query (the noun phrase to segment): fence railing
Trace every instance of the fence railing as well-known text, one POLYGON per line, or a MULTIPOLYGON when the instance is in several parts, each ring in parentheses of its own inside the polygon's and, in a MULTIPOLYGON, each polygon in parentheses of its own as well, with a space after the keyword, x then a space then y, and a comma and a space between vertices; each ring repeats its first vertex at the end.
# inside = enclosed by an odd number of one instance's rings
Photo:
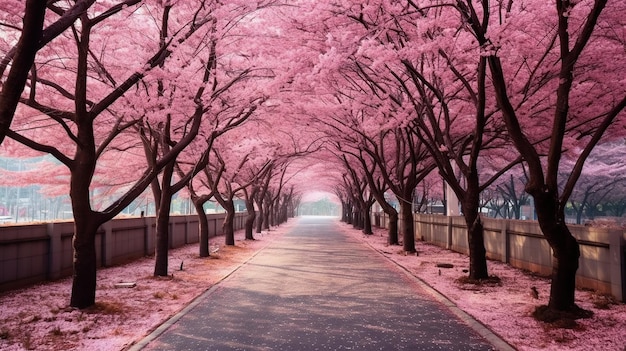
MULTIPOLYGON (((53 223, 7 226, 0 227, 0 292, 45 281, 58 279, 72 274, 73 251, 72 246, 73 222, 57 222, 53 223)), ((116 219, 106 223, 99 229, 96 238, 96 253, 98 267, 111 266, 124 263, 141 257, 153 255, 155 251, 155 235, 156 221, 154 217, 116 219)), ((176 248, 199 241, 199 225, 197 215, 171 216, 169 232, 170 248, 176 248)), ((222 234, 222 224, 225 214, 208 214, 210 237, 222 234)), ((235 230, 243 229, 246 213, 237 213, 235 219, 235 230)))
MULTIPOLYGON (((569 225, 570 230, 579 242, 581 253, 576 281, 578 287, 591 289, 612 295, 619 300, 626 301, 626 234, 625 230, 569 225)), ((552 251, 542 234, 537 222, 529 221, 483 218, 484 240, 488 258, 507 263, 514 267, 530 271, 542 275, 549 276, 552 269, 552 251)), ((469 254, 466 224, 463 217, 454 217, 432 214, 414 214, 416 240, 422 240, 460 253, 469 254)), ((388 220, 383 213, 374 213, 372 223, 388 229, 388 220)))

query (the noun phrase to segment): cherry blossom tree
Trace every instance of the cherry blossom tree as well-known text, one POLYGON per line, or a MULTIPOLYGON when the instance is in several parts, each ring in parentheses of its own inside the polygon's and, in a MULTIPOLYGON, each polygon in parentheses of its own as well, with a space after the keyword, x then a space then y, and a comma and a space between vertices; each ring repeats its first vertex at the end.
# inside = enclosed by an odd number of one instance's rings
MULTIPOLYGON (((157 207, 157 241, 155 268, 155 275, 168 276, 167 265, 169 238, 168 231, 172 196, 186 186, 195 175, 199 173, 208 166, 210 154, 216 138, 246 122, 264 99, 263 95, 252 101, 242 100, 242 106, 230 106, 228 101, 232 99, 232 91, 248 77, 251 70, 247 67, 237 67, 234 73, 230 65, 218 64, 218 55, 216 47, 217 38, 214 38, 209 48, 202 82, 210 88, 207 105, 220 105, 218 109, 212 108, 204 112, 202 129, 200 133, 205 141, 199 148, 192 145, 187 152, 183 152, 181 156, 184 162, 172 161, 162 170, 160 183, 158 177, 154 179, 151 185, 157 207), (229 72, 219 74, 218 69, 225 69, 229 72), (178 179, 173 183, 173 176, 178 173, 178 179), (187 167, 181 166, 185 163, 187 167)), ((184 127, 172 124, 172 116, 168 114, 166 118, 166 123, 157 123, 156 127, 146 123, 139 128, 144 145, 144 149, 149 164, 158 159, 169 152, 172 146, 171 136, 174 130, 184 127)), ((184 77, 178 85, 174 79, 167 82, 172 88, 171 96, 183 87, 185 82, 193 81, 193 77, 184 77)), ((164 84, 163 80, 157 80, 156 96, 160 97, 165 94, 164 84)), ((208 235, 202 242, 206 244, 206 250, 202 250, 202 255, 208 251, 208 235)), ((171 98, 170 104, 178 102, 179 100, 171 98)), ((204 210, 197 214, 204 217, 204 210)), ((173 105, 168 105, 168 109, 174 109, 173 105)), ((179 70, 177 79, 182 78, 179 70)), ((246 94, 252 93, 247 89, 246 94)))
POLYGON ((268 210, 264 206, 266 196, 270 186, 270 184, 276 173, 276 167, 274 163, 271 163, 268 167, 268 169, 259 180, 258 189, 254 194, 253 201, 255 203, 258 210, 258 216, 257 216, 255 232, 261 234, 263 229, 269 229, 269 214, 268 210))
POLYGON ((187 120, 187 127, 171 137, 177 141, 171 149, 151 166, 146 166, 132 186, 116 200, 99 210, 92 206, 90 196, 94 174, 107 171, 98 166, 98 160, 109 150, 128 150, 139 146, 129 131, 142 120, 132 109, 126 109, 121 98, 152 73, 177 49, 181 51, 186 40, 200 34, 204 25, 211 22, 213 13, 201 4, 196 8, 180 4, 175 15, 171 13, 172 5, 161 6, 144 4, 138 7, 129 7, 123 2, 112 7, 84 12, 79 17, 80 24, 54 42, 60 47, 47 47, 41 50, 42 60, 32 75, 29 97, 21 100, 31 110, 24 110, 24 119, 7 133, 10 138, 33 149, 53 155, 70 170, 70 193, 75 221, 74 258, 74 276, 71 305, 82 308, 94 304, 96 283, 95 234, 98 227, 119 213, 134 200, 177 155, 194 140, 200 129, 202 117, 207 107, 203 103, 203 86, 189 93, 187 102, 181 105, 178 116, 187 120), (59 66, 42 58, 47 54, 57 57, 57 50, 66 50, 65 64, 59 66), (173 33, 160 45, 160 31, 166 24, 175 22, 173 33), (120 64, 116 59, 125 57, 115 52, 128 52, 136 58, 120 64), (65 68, 72 68, 75 72, 75 81, 67 80, 71 75, 65 68), (141 33, 142 38, 122 37, 129 33, 141 33), (150 33, 154 33, 153 42, 142 42, 150 33), (136 44, 135 51, 129 52, 129 39, 136 44), (112 38, 124 47, 112 48, 112 38), (122 26, 130 29, 122 33, 118 29, 122 26), (155 18, 158 13, 162 13, 160 21, 155 18), (58 127, 50 128, 52 122, 57 123, 58 127), (46 119, 36 118, 42 114, 46 119))
MULTIPOLYGON (((388 130, 376 130, 371 137, 366 131, 360 131, 356 128, 352 130, 357 133, 357 138, 351 146, 345 145, 339 148, 344 152, 360 162, 361 170, 368 185, 368 194, 377 201, 390 217, 390 224, 398 220, 396 210, 385 200, 385 191, 391 190, 400 203, 401 218, 400 225, 404 251, 409 252, 415 252, 413 210, 413 194, 417 186, 435 167, 427 151, 408 128, 395 128, 388 130), (382 183, 376 181, 376 175, 382 183)), ((389 244, 398 244, 397 232, 395 226, 390 225, 389 238, 389 244)), ((357 203, 362 206, 368 203, 357 199, 357 203)), ((352 125, 360 125, 360 122, 352 125)))
POLYGON ((344 185, 345 193, 350 200, 349 201, 354 207, 352 214, 352 223, 354 228, 361 229, 365 235, 373 234, 371 222, 371 208, 375 201, 374 197, 368 186, 367 176, 365 174, 365 169, 361 168, 359 164, 353 161, 354 165, 352 165, 345 153, 343 154, 339 157, 344 167, 345 171, 342 177, 344 185))
MULTIPOLYGON (((400 202, 400 211, 401 215, 400 228, 403 239, 404 252, 415 253, 415 233, 413 215, 413 195, 418 185, 434 170, 436 166, 427 150, 418 138, 407 128, 396 128, 385 133, 378 139, 379 145, 369 149, 365 148, 365 152, 369 154, 373 161, 378 165, 379 171, 389 188, 400 202)), ((370 138, 368 144, 372 145, 370 138)))
MULTIPOLYGON (((46 7, 46 3, 41 1, 32 0, 28 0, 25 5, 21 35, 19 40, 15 47, 14 61, 4 56, 3 68, 7 66, 9 60, 14 62, 6 78, 1 81, 0 100, 0 143, 2 142, 10 125, 33 62, 38 48, 37 44, 41 35, 44 23, 46 7)), ((0 69, 0 78, 3 77, 4 68, 0 69)))
MULTIPOLYGON (((151 185, 157 209, 155 272, 155 276, 168 276, 168 271, 169 225, 172 196, 188 185, 193 177, 207 168, 209 164, 209 158, 216 138, 244 123, 256 109, 255 104, 250 108, 244 109, 233 116, 229 116, 219 130, 214 130, 208 133, 207 144, 201 152, 196 153, 200 156, 195 160, 186 159, 187 167, 182 166, 180 161, 176 160, 165 166, 159 178, 155 178, 151 185), (173 182, 174 174, 178 174, 178 179, 173 182)), ((154 143, 150 143, 147 137, 141 138, 146 141, 144 148, 149 161, 158 159, 160 152, 166 154, 170 147, 168 140, 163 140, 159 135, 167 137, 170 133, 167 129, 165 133, 153 135, 154 143)), ((206 244, 207 254, 208 256, 208 234, 201 236, 206 244)), ((203 210, 197 214, 207 220, 203 210)), ((204 226, 202 232, 208 233, 208 228, 204 226)), ((197 196, 194 191, 194 197, 197 202, 197 196)), ((202 250, 201 256, 206 251, 202 250)), ((208 198, 212 197, 210 193, 208 198)))
POLYGON ((293 196, 293 185, 289 185, 299 170, 293 167, 292 163, 287 161, 279 164, 275 177, 271 179, 264 198, 262 200, 264 203, 264 209, 263 220, 265 229, 269 230, 271 226, 276 226, 282 223, 285 218, 280 218, 280 213, 283 208, 289 204, 289 202, 293 196), (285 193, 286 187, 289 192, 285 193))
POLYGON ((253 180, 248 187, 242 189, 244 196, 246 206, 246 210, 248 214, 244 226, 246 240, 254 240, 255 222, 259 221, 259 229, 262 225, 261 220, 261 216, 257 214, 255 206, 255 200, 262 190, 266 178, 272 167, 273 162, 271 160, 267 160, 260 168, 258 165, 251 165, 248 170, 251 175, 254 174, 253 180))
MULTIPOLYGON (((569 203, 575 212, 577 225, 582 223, 583 214, 588 220, 593 220, 598 210, 615 200, 619 201, 624 198, 624 188, 626 185, 626 173, 624 161, 622 156, 626 151, 624 141, 620 141, 605 143, 597 146, 591 154, 586 162, 580 177, 571 195, 569 203)), ((574 160, 567 158, 563 160, 562 172, 569 173, 574 166, 574 160)), ((562 174, 561 178, 566 178, 562 174)))
POLYGON ((416 189, 414 196, 414 211, 424 213, 436 213, 435 208, 440 206, 444 210, 446 203, 445 185, 440 175, 436 172, 431 172, 426 178, 422 180, 416 189))
POLYGON ((509 182, 502 184, 499 188, 501 192, 504 196, 505 201, 508 203, 512 213, 509 218, 522 219, 522 206, 527 205, 529 200, 529 196, 525 193, 518 191, 514 180, 510 175, 509 182))
MULTIPOLYGON (((294 134, 298 134, 295 130, 290 132, 284 128, 289 126, 282 125, 278 130, 266 123, 262 123, 264 128, 255 128, 257 132, 264 130, 263 134, 257 134, 258 141, 253 150, 256 155, 254 162, 249 162, 246 168, 241 171, 247 174, 246 179, 250 179, 249 186, 243 189, 248 215, 245 227, 246 239, 253 239, 253 224, 256 219, 256 230, 259 234, 264 227, 268 230, 271 223, 278 224, 282 223, 292 216, 297 203, 303 189, 297 188, 295 184, 299 184, 298 180, 292 179, 296 177, 303 178, 298 165, 294 160, 300 160, 307 169, 310 164, 309 156, 319 150, 319 141, 309 137, 296 139, 294 134), (285 194, 281 192, 284 182, 290 183, 289 192, 285 194), (278 205, 271 202, 280 201, 278 205), (280 181, 276 182, 280 174, 280 181), (278 195, 272 196, 273 192, 278 195), (275 220, 271 221, 274 215, 275 220), (291 170, 292 174, 287 174, 291 170)), ((309 175, 311 180, 315 175, 309 175)))
POLYGON ((424 183, 435 168, 459 199, 468 229, 471 279, 488 278, 480 214, 490 185, 500 185, 502 197, 516 213, 525 196, 518 196, 517 179, 495 180, 521 160, 528 179, 524 190, 534 198, 540 226, 554 253, 553 280, 548 310, 575 311, 574 286, 580 248, 565 224, 565 207, 592 208, 594 203, 611 202, 618 213, 621 199, 608 199, 610 180, 587 179, 585 173, 616 165, 612 160, 591 157, 593 149, 606 138, 623 138, 626 73, 619 68, 626 66, 624 2, 600 0, 542 2, 538 0, 484 1, 341 1, 247 2, 126 0, 43 2, 9 0, 0 5, 0 25, 7 30, 0 38, 0 143, 17 153, 15 143, 56 158, 57 184, 68 184, 75 221, 75 270, 71 306, 83 308, 95 303, 95 234, 98 227, 121 212, 151 185, 157 203, 159 235, 155 273, 167 274, 167 223, 172 196, 186 185, 200 218, 200 255, 209 254, 204 203, 214 197, 227 209, 226 242, 234 244, 231 228, 234 198, 245 198, 248 214, 245 237, 253 240, 252 225, 256 220, 258 232, 286 220, 303 193, 303 183, 315 190, 335 192, 342 202, 344 219, 368 231, 371 204, 375 198, 391 218, 389 243, 397 244, 397 212, 386 200, 390 189, 401 204, 404 251, 415 251, 411 207, 421 184, 421 208, 429 200, 424 183), (592 189, 605 189, 599 197, 590 202, 592 189), (255 130, 241 127, 254 115, 255 130), (316 182, 302 181, 316 173, 316 182))
MULTIPOLYGON (((358 152, 343 151, 348 155, 357 160, 367 183, 367 187, 368 195, 376 201, 389 218, 388 233, 388 243, 391 245, 399 245, 398 232, 398 211, 388 202, 387 193, 390 187, 379 169, 377 163, 369 157, 367 153, 362 150, 358 150, 358 152)), ((370 212, 368 208, 368 213, 370 212)))
MULTIPOLYGON (((440 173, 459 198, 467 224, 470 250, 470 277, 474 279, 488 278, 480 215, 480 192, 516 162, 505 152, 492 155, 492 159, 511 160, 497 165, 501 167, 488 175, 484 169, 479 174, 478 165, 484 149, 501 149, 505 142, 501 137, 502 124, 495 119, 495 101, 487 101, 486 61, 472 45, 470 36, 459 30, 460 24, 451 23, 449 13, 416 9, 414 2, 404 6, 395 6, 384 1, 372 1, 366 7, 347 4, 342 13, 361 27, 359 35, 351 36, 335 34, 329 42, 330 47, 350 47, 338 53, 330 51, 325 55, 343 74, 346 64, 338 65, 336 57, 341 55, 343 62, 351 62, 355 75, 351 76, 351 82, 359 80, 358 86, 369 99, 363 102, 394 116, 381 119, 410 131, 411 137, 396 138, 405 142, 417 171, 405 174, 407 182, 401 191, 394 192, 401 202, 408 205, 403 217, 410 217, 413 192, 418 183, 436 165, 440 173), (442 26, 449 26, 454 26, 442 32, 442 26)), ((413 236, 412 232, 404 234, 405 240, 413 236)), ((387 161, 386 169, 394 169, 387 161)))
POLYGON ((522 219, 522 206, 528 205, 530 197, 523 189, 524 185, 527 180, 523 167, 518 166, 508 172, 499 179, 489 188, 482 192, 482 198, 486 207, 493 211, 494 217, 522 219))
POLYGON ((219 149, 213 149, 216 161, 212 165, 212 169, 206 169, 205 175, 208 186, 213 190, 213 196, 227 213, 223 223, 223 233, 225 237, 225 245, 235 245, 234 232, 234 226, 235 210, 234 199, 248 184, 238 185, 237 178, 239 171, 248 161, 248 155, 242 154, 228 155, 232 158, 236 159, 237 163, 231 163, 227 164, 219 149))
MULTIPOLYGON (((34 62, 37 51, 68 29, 78 18, 84 12, 94 4, 96 0, 79 0, 65 8, 58 5, 56 1, 48 2, 33 0, 27 0, 23 7, 25 11, 16 13, 15 10, 23 8, 21 1, 3 1, 0 13, 5 14, 0 22, 0 27, 5 28, 3 39, 12 37, 9 31, 20 33, 16 44, 10 43, 7 47, 2 49, 4 53, 0 65, 0 143, 3 142, 14 116, 16 108, 27 80, 29 73, 34 62), (46 8, 58 16, 44 29, 46 18, 46 8), (9 65, 12 65, 5 79, 2 79, 6 70, 9 65), (20 18, 23 24, 19 26, 20 18)), ((127 6, 132 6, 141 0, 130 0, 122 2, 127 6)))
POLYGON ((566 1, 525 3, 522 7, 512 1, 506 8, 499 3, 484 1, 477 7, 470 1, 453 3, 466 27, 474 36, 487 61, 495 96, 509 135, 528 168, 528 179, 525 190, 533 197, 540 226, 553 251, 553 268, 550 298, 546 311, 579 312, 575 302, 575 279, 580 253, 579 245, 568 229, 565 220, 565 208, 591 152, 604 136, 620 132, 619 128, 612 128, 623 120, 623 111, 626 104, 626 95, 622 89, 624 78, 623 71, 615 68, 624 65, 624 18, 620 15, 624 10, 624 3, 599 0, 574 2, 566 1), (561 183, 559 175, 565 155, 575 156, 575 166, 561 183))

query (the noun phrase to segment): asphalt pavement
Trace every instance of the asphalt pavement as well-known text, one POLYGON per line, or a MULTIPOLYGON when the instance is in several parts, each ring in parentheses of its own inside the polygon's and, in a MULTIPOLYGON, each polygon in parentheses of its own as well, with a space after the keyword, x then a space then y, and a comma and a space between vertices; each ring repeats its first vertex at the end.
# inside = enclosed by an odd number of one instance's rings
POLYGON ((446 305, 445 300, 433 296, 424 285, 372 250, 341 233, 336 219, 325 217, 303 217, 298 219, 289 232, 258 253, 233 274, 209 290, 188 307, 134 346, 131 350, 235 350, 258 351, 361 350, 490 350, 505 349, 509 347, 474 320, 446 305))

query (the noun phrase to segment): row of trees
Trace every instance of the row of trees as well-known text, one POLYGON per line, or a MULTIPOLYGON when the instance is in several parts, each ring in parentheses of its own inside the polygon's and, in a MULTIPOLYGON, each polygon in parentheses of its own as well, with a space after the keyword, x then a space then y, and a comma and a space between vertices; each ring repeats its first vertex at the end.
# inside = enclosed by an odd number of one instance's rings
MULTIPOLYGON (((28 157, 44 153, 55 157, 28 174, 28 183, 46 185, 48 193, 69 192, 74 220, 74 268, 71 306, 82 308, 94 305, 96 285, 95 235, 97 228, 120 213, 149 188, 156 204, 157 227, 155 275, 168 275, 168 224, 173 194, 186 190, 200 216, 200 256, 208 256, 208 229, 203 206, 210 200, 218 201, 228 214, 224 226, 227 245, 234 245, 233 224, 235 197, 245 198, 249 214, 246 224, 246 238, 253 239, 253 229, 259 232, 286 219, 298 196, 293 179, 296 169, 290 163, 293 157, 309 152, 316 145, 305 138, 293 139, 291 143, 277 143, 274 135, 284 129, 275 126, 281 112, 278 103, 288 72, 277 72, 279 58, 254 42, 270 34, 258 14, 275 3, 270 1, 251 4, 246 1, 223 3, 216 1, 80 1, 53 1, 3 2, 2 7, 2 87, 0 119, 3 127, 0 134, 5 152, 11 156, 28 157)), ((5 184, 24 182, 23 178, 6 178, 5 184)))
POLYGON ((337 176, 337 191, 346 211, 358 213, 354 219, 369 233, 368 214, 374 198, 390 218, 389 244, 398 244, 398 231, 403 238, 404 251, 415 252, 414 237, 409 208, 417 185, 429 181, 434 169, 457 197, 468 228, 471 279, 489 279, 480 212, 481 201, 490 187, 505 187, 512 174, 521 174, 525 192, 532 197, 541 229, 552 249, 554 258, 549 310, 577 312, 574 295, 580 249, 564 221, 567 206, 592 206, 589 197, 574 196, 575 192, 608 193, 608 183, 622 182, 622 176, 613 173, 608 180, 597 177, 601 164, 620 172, 623 157, 624 109, 626 105, 625 74, 618 66, 626 63, 624 21, 617 13, 624 10, 624 4, 616 1, 454 1, 379 1, 362 3, 338 2, 311 4, 303 23, 322 22, 318 35, 325 38, 319 64, 315 67, 318 98, 324 102, 324 113, 318 113, 315 122, 333 144, 328 153, 334 154, 343 172, 337 176), (390 191, 400 203, 400 214, 384 200, 390 191), (589 162, 592 152, 601 142, 611 155, 597 154, 593 163, 589 162), (583 166, 592 164, 591 177, 583 177, 583 166))
MULTIPOLYGON (((553 281, 549 307, 554 310, 575 310, 574 285, 579 253, 578 244, 565 225, 565 211, 582 183, 596 195, 609 181, 583 180, 583 167, 591 157, 615 171, 621 162, 625 93, 623 88, 626 38, 624 19, 619 15, 626 7, 618 1, 594 0, 544 2, 537 0, 480 1, 450 0, 287 1, 183 1, 137 0, 20 2, 15 0, 3 2, 0 73, 0 139, 6 152, 25 157, 46 152, 57 160, 32 176, 29 182, 58 185, 54 188, 69 193, 75 220, 75 270, 71 306, 85 307, 95 303, 95 230, 116 215, 150 187, 155 200, 158 220, 155 274, 167 274, 167 223, 173 194, 185 190, 199 213, 210 198, 231 213, 234 197, 244 198, 249 212, 245 235, 252 239, 253 225, 284 219, 305 188, 334 192, 342 201, 345 218, 371 232, 370 209, 376 201, 390 218, 389 244, 402 242, 405 252, 415 252, 412 206, 416 188, 425 200, 438 191, 441 177, 459 200, 468 229, 470 248, 470 279, 488 279, 480 209, 491 188, 508 189, 514 203, 519 179, 536 206, 539 224, 554 253, 553 281), (615 157, 591 153, 601 141, 615 157), (95 197, 104 186, 111 190, 105 201, 95 197), (389 202, 390 196, 398 200, 398 210, 389 202)), ((208 255, 207 232, 201 228, 200 255, 208 255)), ((234 243, 231 232, 226 231, 227 243, 234 243)), ((593 196, 584 197, 589 209, 593 196)))

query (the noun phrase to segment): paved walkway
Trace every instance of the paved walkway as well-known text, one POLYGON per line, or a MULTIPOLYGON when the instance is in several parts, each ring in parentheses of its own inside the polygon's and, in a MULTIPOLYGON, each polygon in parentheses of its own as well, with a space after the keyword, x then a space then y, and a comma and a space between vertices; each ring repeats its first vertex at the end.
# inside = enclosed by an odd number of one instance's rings
POLYGON ((421 286, 380 255, 341 234, 334 219, 305 217, 298 220, 290 232, 260 252, 232 275, 211 289, 192 306, 134 347, 135 349, 152 350, 282 350, 286 351, 333 350, 496 350, 493 346, 423 290, 421 286))

